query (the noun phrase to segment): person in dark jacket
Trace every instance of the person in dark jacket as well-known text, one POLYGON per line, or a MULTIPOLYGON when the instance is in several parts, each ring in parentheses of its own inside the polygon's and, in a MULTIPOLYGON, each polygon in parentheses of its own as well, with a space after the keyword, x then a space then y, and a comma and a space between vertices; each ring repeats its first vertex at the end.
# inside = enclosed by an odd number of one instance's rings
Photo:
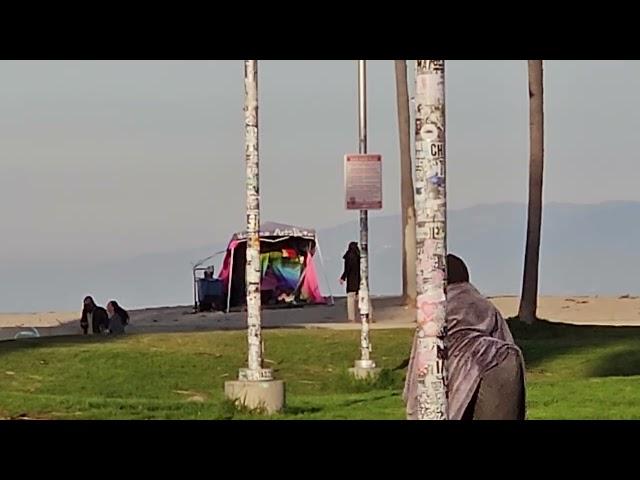
POLYGON ((129 313, 121 307, 114 299, 107 304, 107 312, 109 317, 108 330, 105 332, 112 335, 117 335, 125 333, 125 327, 129 322, 129 313))
POLYGON ((94 299, 90 296, 86 296, 83 302, 83 309, 81 319, 81 326, 84 335, 88 335, 88 329, 90 323, 91 325, 93 334, 101 334, 108 326, 108 318, 106 310, 102 307, 96 305, 94 299))
POLYGON ((359 292, 361 276, 360 275, 360 251, 357 242, 350 242, 347 252, 343 255, 344 265, 344 270, 340 280, 341 285, 346 282, 347 304, 347 312, 349 322, 355 322, 356 309, 358 292, 359 292))

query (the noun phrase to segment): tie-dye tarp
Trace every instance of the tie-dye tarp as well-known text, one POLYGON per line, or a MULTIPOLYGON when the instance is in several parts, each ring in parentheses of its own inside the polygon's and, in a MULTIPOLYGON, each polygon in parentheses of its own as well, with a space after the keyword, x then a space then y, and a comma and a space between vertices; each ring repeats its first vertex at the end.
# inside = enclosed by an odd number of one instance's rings
MULTIPOLYGON (((286 247, 286 240, 282 250, 275 251, 261 254, 261 269, 262 273, 261 286, 261 291, 278 289, 286 293, 290 294, 297 290, 301 300, 313 304, 322 304, 327 303, 320 290, 314 258, 309 252, 301 258, 293 254, 293 250, 286 247)), ((234 237, 228 247, 221 271, 218 278, 224 282, 225 295, 228 290, 231 275, 245 275, 244 268, 239 272, 235 270, 231 273, 231 263, 232 253, 243 240, 234 237)))
POLYGON ((261 267, 263 283, 261 290, 272 290, 279 289, 289 293, 295 291, 298 285, 302 271, 302 264, 297 256, 292 258, 284 256, 282 251, 261 254, 261 267), (270 289, 272 281, 275 281, 275 287, 270 289), (266 280, 274 279, 270 282, 266 280))

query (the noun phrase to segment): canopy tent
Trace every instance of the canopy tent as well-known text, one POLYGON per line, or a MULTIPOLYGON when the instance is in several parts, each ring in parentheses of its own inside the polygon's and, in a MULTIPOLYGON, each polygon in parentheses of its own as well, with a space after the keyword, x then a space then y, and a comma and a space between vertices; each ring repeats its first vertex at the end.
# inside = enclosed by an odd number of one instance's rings
MULTIPOLYGON (((328 301, 321 295, 315 262, 316 252, 322 264, 322 257, 318 239, 315 230, 284 224, 270 222, 261 225, 260 232, 261 270, 261 288, 263 304, 324 304, 328 301)), ((218 278, 222 281, 226 296, 227 313, 231 308, 245 305, 246 301, 245 269, 247 232, 237 232, 232 237, 228 246, 221 270, 218 278)), ((333 305, 333 296, 330 291, 330 301, 333 305)))

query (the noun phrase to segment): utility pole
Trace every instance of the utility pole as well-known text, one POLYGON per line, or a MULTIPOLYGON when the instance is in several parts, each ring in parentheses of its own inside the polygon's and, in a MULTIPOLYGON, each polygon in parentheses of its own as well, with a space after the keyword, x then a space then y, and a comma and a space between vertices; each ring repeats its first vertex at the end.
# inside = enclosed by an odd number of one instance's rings
POLYGON ((284 408, 284 382, 273 379, 272 369, 263 368, 263 344, 261 328, 261 306, 260 287, 261 279, 260 256, 260 200, 259 177, 258 68, 258 60, 244 60, 245 108, 245 135, 247 244, 246 253, 246 290, 247 314, 248 368, 240 368, 238 380, 224 383, 227 397, 249 408, 263 410, 267 413, 274 413, 284 408))
POLYGON ((418 420, 441 420, 447 418, 446 374, 445 367, 446 352, 444 341, 446 334, 446 213, 445 84, 445 60, 416 60, 415 170, 416 174, 415 196, 416 208, 417 278, 417 322, 415 359, 416 363, 418 420))

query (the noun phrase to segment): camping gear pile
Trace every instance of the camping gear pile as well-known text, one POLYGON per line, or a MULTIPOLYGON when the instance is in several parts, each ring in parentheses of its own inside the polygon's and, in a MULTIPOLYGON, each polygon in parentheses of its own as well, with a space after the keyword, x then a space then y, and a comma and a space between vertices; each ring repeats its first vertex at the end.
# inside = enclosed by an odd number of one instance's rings
POLYGON ((204 311, 223 310, 225 303, 223 284, 219 279, 213 277, 213 267, 208 267, 204 272, 204 277, 197 279, 197 310, 202 312, 204 311))

